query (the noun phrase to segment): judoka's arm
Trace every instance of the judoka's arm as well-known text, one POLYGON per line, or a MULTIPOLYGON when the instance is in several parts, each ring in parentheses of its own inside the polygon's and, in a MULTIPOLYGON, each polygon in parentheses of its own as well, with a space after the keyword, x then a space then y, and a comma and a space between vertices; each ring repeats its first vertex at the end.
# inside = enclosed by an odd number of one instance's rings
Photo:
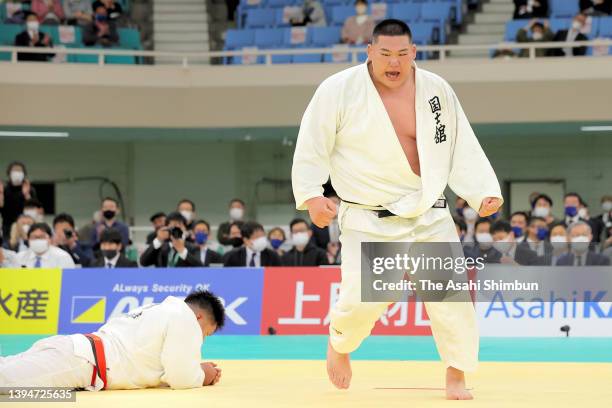
POLYGON ((451 138, 453 142, 450 173, 448 183, 451 189, 459 196, 465 199, 471 207, 479 212, 481 216, 489 215, 495 212, 503 203, 500 187, 494 171, 476 137, 457 97, 453 90, 449 88, 449 106, 454 107, 455 125, 455 136, 451 138))

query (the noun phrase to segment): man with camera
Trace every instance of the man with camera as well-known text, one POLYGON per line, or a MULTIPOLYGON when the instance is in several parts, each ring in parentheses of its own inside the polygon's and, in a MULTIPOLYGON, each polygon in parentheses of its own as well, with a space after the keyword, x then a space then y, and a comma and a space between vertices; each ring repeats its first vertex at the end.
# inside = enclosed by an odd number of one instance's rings
POLYGON ((169 213, 166 219, 165 226, 157 230, 156 237, 141 256, 140 263, 142 266, 173 267, 192 267, 203 266, 199 258, 199 251, 197 247, 185 240, 187 235, 185 218, 178 212, 169 213))
POLYGON ((61 213, 56 216, 53 221, 53 244, 68 253, 72 258, 75 264, 84 267, 88 267, 92 260, 93 254, 82 247, 79 242, 77 234, 75 230, 75 225, 73 217, 66 213, 61 213))

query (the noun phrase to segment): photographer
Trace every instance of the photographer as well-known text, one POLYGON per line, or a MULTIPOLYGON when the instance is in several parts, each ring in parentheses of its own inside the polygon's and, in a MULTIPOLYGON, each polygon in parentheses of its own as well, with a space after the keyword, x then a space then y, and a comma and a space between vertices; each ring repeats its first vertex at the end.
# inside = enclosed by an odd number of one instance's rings
POLYGON ((173 267, 188 267, 203 266, 199 258, 199 251, 197 247, 184 240, 187 234, 185 218, 178 212, 169 213, 166 219, 165 226, 157 230, 156 237, 141 256, 140 263, 142 266, 173 267))
POLYGON ((53 244, 68 253, 72 258, 75 264, 86 268, 92 262, 93 254, 87 251, 80 245, 76 231, 73 217, 65 213, 61 213, 56 216, 53 221, 53 244))

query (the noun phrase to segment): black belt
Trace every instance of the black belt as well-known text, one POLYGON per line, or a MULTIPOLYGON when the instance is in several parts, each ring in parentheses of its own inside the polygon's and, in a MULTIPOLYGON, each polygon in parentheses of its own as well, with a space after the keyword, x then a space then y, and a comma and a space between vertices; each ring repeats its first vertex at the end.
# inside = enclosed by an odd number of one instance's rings
MULTIPOLYGON (((377 214, 378 218, 383 218, 395 216, 399 215, 395 214, 388 210, 383 208, 384 209, 378 210, 370 210, 377 214)), ((447 200, 443 198, 437 200, 436 201, 433 205, 432 208, 447 208, 447 200)), ((351 204, 366 206, 367 208, 367 205, 362 204, 341 199, 341 200, 351 204)))

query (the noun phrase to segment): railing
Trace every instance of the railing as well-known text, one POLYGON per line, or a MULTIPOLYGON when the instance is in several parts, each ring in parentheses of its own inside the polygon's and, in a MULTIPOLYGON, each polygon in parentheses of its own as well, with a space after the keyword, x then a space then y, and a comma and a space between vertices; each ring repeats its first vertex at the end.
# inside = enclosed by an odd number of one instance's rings
MULTIPOLYGON (((52 48, 0 46, 0 52, 7 52, 11 54, 10 63, 18 63, 17 53, 69 55, 95 55, 99 65, 105 65, 105 56, 124 56, 162 58, 175 59, 181 63, 183 67, 189 67, 190 61, 212 58, 243 57, 264 57, 266 65, 272 65, 272 56, 320 54, 345 54, 349 56, 344 63, 354 63, 358 61, 358 54, 366 51, 365 47, 300 48, 278 49, 254 49, 231 51, 181 52, 87 48, 70 48, 56 47, 52 48)), ((536 49, 547 49, 579 47, 612 47, 612 39, 598 39, 589 41, 555 42, 504 42, 496 44, 480 45, 427 45, 417 46, 418 52, 437 53, 437 60, 444 60, 448 58, 447 52, 471 50, 485 50, 491 52, 497 50, 506 50, 527 49, 529 58, 536 59, 536 49)))

